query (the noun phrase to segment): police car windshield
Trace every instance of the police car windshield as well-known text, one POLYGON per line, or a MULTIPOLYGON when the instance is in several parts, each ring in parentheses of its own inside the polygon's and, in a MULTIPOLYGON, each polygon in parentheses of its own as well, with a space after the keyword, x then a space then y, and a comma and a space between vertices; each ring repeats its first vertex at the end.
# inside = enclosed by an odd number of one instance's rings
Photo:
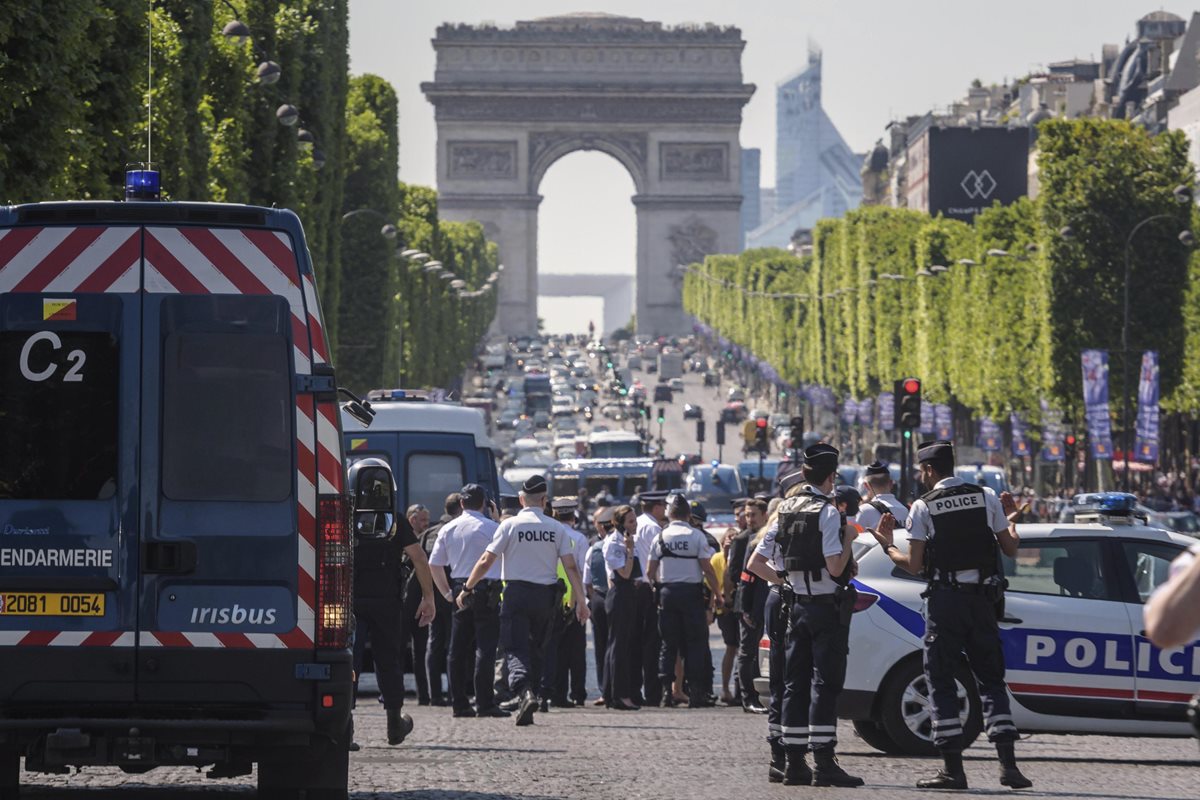
POLYGON ((744 494, 740 476, 735 468, 724 466, 716 468, 709 466, 696 466, 689 472, 685 487, 685 495, 689 500, 698 501, 709 507, 729 506, 731 500, 744 494))

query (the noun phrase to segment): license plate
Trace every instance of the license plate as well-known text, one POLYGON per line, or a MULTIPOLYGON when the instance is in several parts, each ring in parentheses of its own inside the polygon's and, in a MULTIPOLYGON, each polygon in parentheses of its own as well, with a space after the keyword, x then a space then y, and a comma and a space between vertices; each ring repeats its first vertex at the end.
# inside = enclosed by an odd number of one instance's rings
POLYGON ((74 593, 0 592, 0 616, 63 616, 100 617, 105 615, 105 594, 74 593))

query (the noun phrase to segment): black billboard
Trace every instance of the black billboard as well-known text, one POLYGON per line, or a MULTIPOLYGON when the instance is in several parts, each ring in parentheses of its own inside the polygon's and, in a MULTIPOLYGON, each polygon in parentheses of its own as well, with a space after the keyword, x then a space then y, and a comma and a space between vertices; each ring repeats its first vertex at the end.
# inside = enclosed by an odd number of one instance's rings
POLYGON ((969 222, 983 209, 997 202, 1008 204, 1028 194, 1028 174, 1029 132, 1027 127, 932 127, 928 130, 929 188, 929 213, 969 222))

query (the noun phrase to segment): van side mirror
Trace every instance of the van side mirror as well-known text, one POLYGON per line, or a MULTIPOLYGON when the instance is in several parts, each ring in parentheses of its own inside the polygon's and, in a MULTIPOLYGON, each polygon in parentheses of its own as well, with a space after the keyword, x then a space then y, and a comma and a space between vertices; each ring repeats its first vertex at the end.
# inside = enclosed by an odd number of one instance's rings
POLYGON ((361 399, 345 388, 339 387, 337 391, 349 398, 347 402, 343 403, 341 407, 352 417, 364 427, 370 426, 376 413, 373 409, 369 401, 361 399))
POLYGON ((395 510, 396 490, 391 468, 381 458, 366 458, 351 465, 348 483, 354 499, 354 532, 356 537, 367 539, 390 539, 396 531, 395 510))

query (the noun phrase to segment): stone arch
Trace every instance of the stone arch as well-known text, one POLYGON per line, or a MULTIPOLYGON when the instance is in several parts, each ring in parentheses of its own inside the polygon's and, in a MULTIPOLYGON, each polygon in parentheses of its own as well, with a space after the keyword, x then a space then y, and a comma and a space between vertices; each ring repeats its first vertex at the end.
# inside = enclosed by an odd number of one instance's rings
POLYGON ((447 219, 478 219, 495 238, 506 270, 499 286, 497 328, 506 333, 530 333, 536 329, 538 284, 537 245, 539 186, 550 166, 570 152, 596 150, 610 155, 625 167, 634 182, 637 219, 636 301, 639 332, 655 335, 685 333, 691 328, 683 310, 678 264, 711 253, 734 253, 740 248, 740 129, 742 110, 755 88, 742 80, 741 56, 745 43, 738 28, 711 25, 668 27, 659 22, 604 14, 572 14, 522 22, 507 30, 490 25, 442 25, 433 41, 437 59, 434 81, 421 84, 427 99, 436 107, 439 210, 447 219))

